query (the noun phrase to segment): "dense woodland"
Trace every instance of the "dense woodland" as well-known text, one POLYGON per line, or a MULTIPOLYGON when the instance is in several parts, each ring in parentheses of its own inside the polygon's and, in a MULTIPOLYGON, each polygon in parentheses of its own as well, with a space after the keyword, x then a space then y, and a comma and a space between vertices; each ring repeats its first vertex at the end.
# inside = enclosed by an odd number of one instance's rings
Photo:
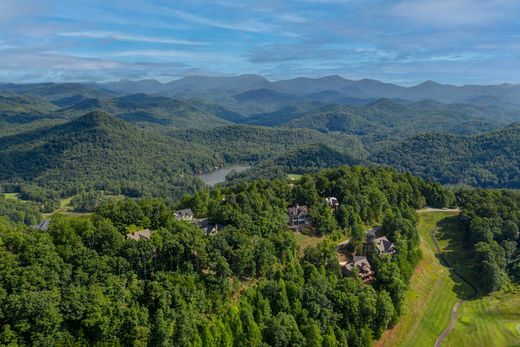
POLYGON ((511 122, 519 121, 514 86, 505 90, 500 86, 461 88, 430 83, 407 89, 374 81, 348 81, 337 77, 270 82, 256 75, 233 78, 189 78, 170 84, 129 82, 101 85, 62 84, 0 85, 0 345, 273 346, 368 346, 398 320, 409 279, 419 258, 416 208, 459 205, 463 210, 461 218, 483 287, 492 292, 520 280, 520 252, 519 247, 520 193, 503 190, 460 190, 456 194, 431 181, 477 187, 520 188, 520 128, 511 122), (296 204, 307 205, 316 236, 326 237, 320 245, 301 250, 287 224, 287 208, 296 204), (376 274, 375 282, 365 284, 355 275, 343 275, 338 263, 336 242, 348 238, 350 253, 366 255, 376 274), (194 174, 237 162, 251 164, 253 169, 229 177, 228 183, 209 190, 194 174), (382 224, 382 232, 398 248, 395 256, 380 257, 372 247, 365 247, 365 229, 382 224), (41 212, 50 213, 60 207, 60 199, 73 196, 69 204, 75 212, 95 212, 81 217, 54 215, 48 231, 37 231, 30 227, 42 220, 41 212), (197 217, 219 226, 217 235, 207 236, 195 224, 175 219, 174 210, 191 207, 197 217), (150 228, 151 238, 137 241, 126 238, 127 233, 150 228), (324 199, 333 195, 341 205, 334 215, 324 199), (21 201, 4 197, 3 193, 17 193, 21 201), (429 94, 451 105, 424 99, 429 94), (296 180, 288 180, 288 173, 304 175, 296 180), (153 86, 155 95, 141 94, 153 86))
POLYGON ((519 241, 520 223, 520 193, 515 191, 499 190, 470 190, 458 192, 457 197, 458 202, 463 209, 461 218, 466 228, 467 239, 473 249, 474 263, 478 274, 484 288, 491 291, 503 288, 511 281, 520 283, 520 245, 519 241))
MULTIPOLYGON (((15 214, 0 224, 0 345, 66 345, 241 346, 367 346, 386 329, 397 321, 409 278, 419 257, 416 209, 427 204, 440 207, 453 203, 454 195, 435 184, 409 174, 400 174, 390 169, 374 169, 359 167, 344 167, 304 176, 298 182, 290 184, 287 180, 259 180, 211 190, 199 190, 195 195, 186 195, 174 205, 158 200, 140 199, 103 202, 92 215, 76 218, 54 215, 49 231, 34 231, 21 223, 31 224, 31 220, 20 220, 15 214), (397 256, 380 258, 367 251, 377 275, 372 285, 365 284, 356 276, 341 276, 334 240, 347 234, 359 243, 364 225, 382 224, 386 235, 397 245, 397 256), (287 207, 295 203, 308 204, 317 232, 329 236, 329 240, 300 254, 293 235, 286 225, 287 207), (206 236, 195 225, 174 219, 174 209, 191 207, 197 217, 205 217, 224 226, 216 236, 206 236), (143 228, 153 229, 151 240, 125 240, 125 234, 143 228), (341 206, 337 214, 333 216, 323 198, 332 195, 339 199, 341 206)), ((22 209, 29 205, 14 203, 22 209)))
MULTIPOLYGON (((22 197, 37 202, 45 213, 55 210, 60 197, 68 197, 84 192, 103 191, 107 194, 123 194, 130 197, 159 197, 173 201, 186 192, 194 192, 203 185, 192 174, 229 164, 248 163, 256 167, 243 175, 241 179, 281 177, 288 173, 314 172, 321 168, 347 164, 386 165, 443 183, 481 187, 519 188, 518 156, 520 143, 518 126, 507 126, 519 119, 519 106, 506 101, 516 89, 482 88, 482 92, 499 93, 495 96, 468 95, 469 91, 430 83, 409 89, 371 81, 347 81, 335 76, 314 80, 302 79, 272 83, 258 76, 241 76, 227 79, 191 78, 168 85, 135 82, 107 84, 107 88, 96 85, 69 84, 0 85, 0 191, 21 193, 22 197), (454 104, 441 103, 452 93, 461 93, 454 104), (431 89, 433 100, 422 100, 425 89, 431 89), (151 89, 159 88, 152 94, 143 94, 151 89), (360 99, 359 91, 368 94, 360 99), (442 97, 437 93, 446 88, 442 97)), ((472 88, 471 93, 479 93, 478 88, 472 88)))
POLYGON ((504 129, 482 134, 469 136, 458 136, 446 134, 429 134, 419 135, 382 149, 374 153, 370 160, 374 162, 390 165, 402 170, 411 172, 447 184, 464 184, 469 186, 520 189, 520 124, 514 124, 504 129))

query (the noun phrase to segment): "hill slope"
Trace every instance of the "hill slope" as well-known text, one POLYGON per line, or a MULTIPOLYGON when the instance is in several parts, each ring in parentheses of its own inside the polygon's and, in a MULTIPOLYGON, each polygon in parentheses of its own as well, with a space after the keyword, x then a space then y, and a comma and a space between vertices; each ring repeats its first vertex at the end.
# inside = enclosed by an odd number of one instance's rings
POLYGON ((68 123, 41 130, 0 138, 0 165, 3 169, 0 174, 0 179, 6 181, 16 177, 46 187, 61 191, 69 187, 94 187, 108 189, 117 186, 128 189, 142 190, 144 186, 148 189, 169 189, 182 183, 181 174, 206 170, 219 164, 219 160, 199 146, 163 136, 155 132, 140 129, 128 123, 102 112, 91 112, 68 123))
POLYGON ((458 136, 440 133, 434 134, 424 134, 415 136, 376 152, 370 159, 375 162, 389 165, 445 183, 456 184, 466 184, 484 187, 499 187, 520 188, 520 125, 516 124, 505 129, 483 134, 467 136, 458 136))
POLYGON ((86 99, 74 105, 56 112, 57 115, 66 118, 72 118, 93 111, 103 111, 120 118, 131 122, 151 125, 164 125, 179 128, 209 128, 229 124, 228 118, 230 120, 240 119, 240 116, 226 110, 219 106, 207 104, 200 101, 193 100, 187 101, 179 101, 165 97, 146 95, 148 94, 135 94, 109 99, 86 99))

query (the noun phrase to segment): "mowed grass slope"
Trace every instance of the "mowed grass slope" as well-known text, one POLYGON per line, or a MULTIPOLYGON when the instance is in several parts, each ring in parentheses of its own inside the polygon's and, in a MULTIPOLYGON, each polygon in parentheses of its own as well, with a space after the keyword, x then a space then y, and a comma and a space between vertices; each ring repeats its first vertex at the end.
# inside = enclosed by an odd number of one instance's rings
POLYGON ((381 346, 433 346, 437 338, 449 324, 452 306, 459 300, 454 290, 455 284, 448 269, 440 264, 435 252, 435 248, 429 233, 436 227, 437 223, 447 217, 455 216, 458 212, 421 212, 418 228, 420 235, 423 257, 419 263, 411 280, 410 287, 406 297, 404 314, 400 317, 397 325, 385 333, 376 345, 381 346))
MULTIPOLYGON (((464 302, 459 309, 454 329, 444 342, 443 346, 466 346, 470 347, 505 346, 520 346, 520 288, 513 287, 489 294, 479 291, 475 298, 464 302)), ((471 262, 462 233, 455 228, 442 227, 437 235, 438 241, 446 257, 466 279, 478 286, 478 273, 471 262)), ((457 222, 449 219, 445 219, 438 224, 441 226, 457 222)))
MULTIPOLYGON (((468 280, 475 284, 477 275, 471 265, 466 246, 454 212, 421 212, 420 217, 419 230, 421 238, 421 248, 424 255, 412 279, 405 304, 406 311, 395 327, 387 332, 377 344, 379 346, 433 346, 437 338, 448 326, 453 305, 461 298, 467 297, 473 290, 443 265, 435 254, 435 247, 430 236, 430 231, 439 226, 436 237, 443 252, 450 263, 468 280)), ((443 346, 463 347, 514 346, 520 346, 520 288, 513 287, 508 290, 485 295, 480 291, 474 299, 463 302, 458 311, 455 327, 443 342, 443 346)))

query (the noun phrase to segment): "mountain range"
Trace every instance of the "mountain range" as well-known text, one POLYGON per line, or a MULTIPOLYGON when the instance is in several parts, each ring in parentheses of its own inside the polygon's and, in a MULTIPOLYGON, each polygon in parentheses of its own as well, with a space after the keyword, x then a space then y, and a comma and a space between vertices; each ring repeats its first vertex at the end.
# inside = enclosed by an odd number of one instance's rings
POLYGON ((507 84, 493 85, 471 85, 457 86, 427 81, 415 86, 406 87, 370 79, 354 80, 346 79, 336 75, 319 78, 310 78, 300 77, 288 80, 270 81, 260 75, 241 75, 232 77, 222 77, 192 76, 166 83, 151 80, 135 81, 124 80, 116 82, 93 84, 91 86, 100 90, 108 90, 120 93, 145 93, 180 98, 232 96, 250 91, 256 91, 265 96, 269 91, 273 92, 273 97, 299 98, 306 101, 351 102, 360 99, 398 98, 413 101, 430 99, 445 103, 471 103, 476 102, 490 104, 501 102, 520 104, 520 85, 507 84))
POLYGON ((301 78, 272 82, 256 74, 233 77, 190 77, 168 83, 153 81, 124 81, 100 84, 58 83, 28 84, 0 84, 0 184, 33 184, 66 194, 84 189, 104 189, 129 195, 176 195, 195 189, 199 183, 192 174, 228 164, 247 163, 258 167, 250 173, 259 177, 273 177, 274 172, 307 172, 323 167, 347 164, 388 165, 445 183, 500 187, 518 187, 520 174, 518 169, 520 107, 514 98, 520 88, 515 85, 457 87, 426 82, 414 87, 404 87, 371 80, 350 81, 335 75, 317 79, 301 78))

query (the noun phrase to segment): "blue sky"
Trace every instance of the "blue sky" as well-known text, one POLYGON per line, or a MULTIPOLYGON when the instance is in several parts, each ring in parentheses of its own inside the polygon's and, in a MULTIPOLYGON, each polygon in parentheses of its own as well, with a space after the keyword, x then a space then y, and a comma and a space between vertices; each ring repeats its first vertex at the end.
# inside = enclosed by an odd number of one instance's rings
POLYGON ((0 0, 0 82, 82 81, 103 81, 152 78, 167 81, 189 75, 232 75, 246 73, 260 74, 274 80, 303 76, 315 77, 334 74, 353 79, 371 78, 410 86, 428 79, 455 84, 520 83, 520 0, 321 0, 279 1, 219 0, 212 1, 110 0, 0 0))

